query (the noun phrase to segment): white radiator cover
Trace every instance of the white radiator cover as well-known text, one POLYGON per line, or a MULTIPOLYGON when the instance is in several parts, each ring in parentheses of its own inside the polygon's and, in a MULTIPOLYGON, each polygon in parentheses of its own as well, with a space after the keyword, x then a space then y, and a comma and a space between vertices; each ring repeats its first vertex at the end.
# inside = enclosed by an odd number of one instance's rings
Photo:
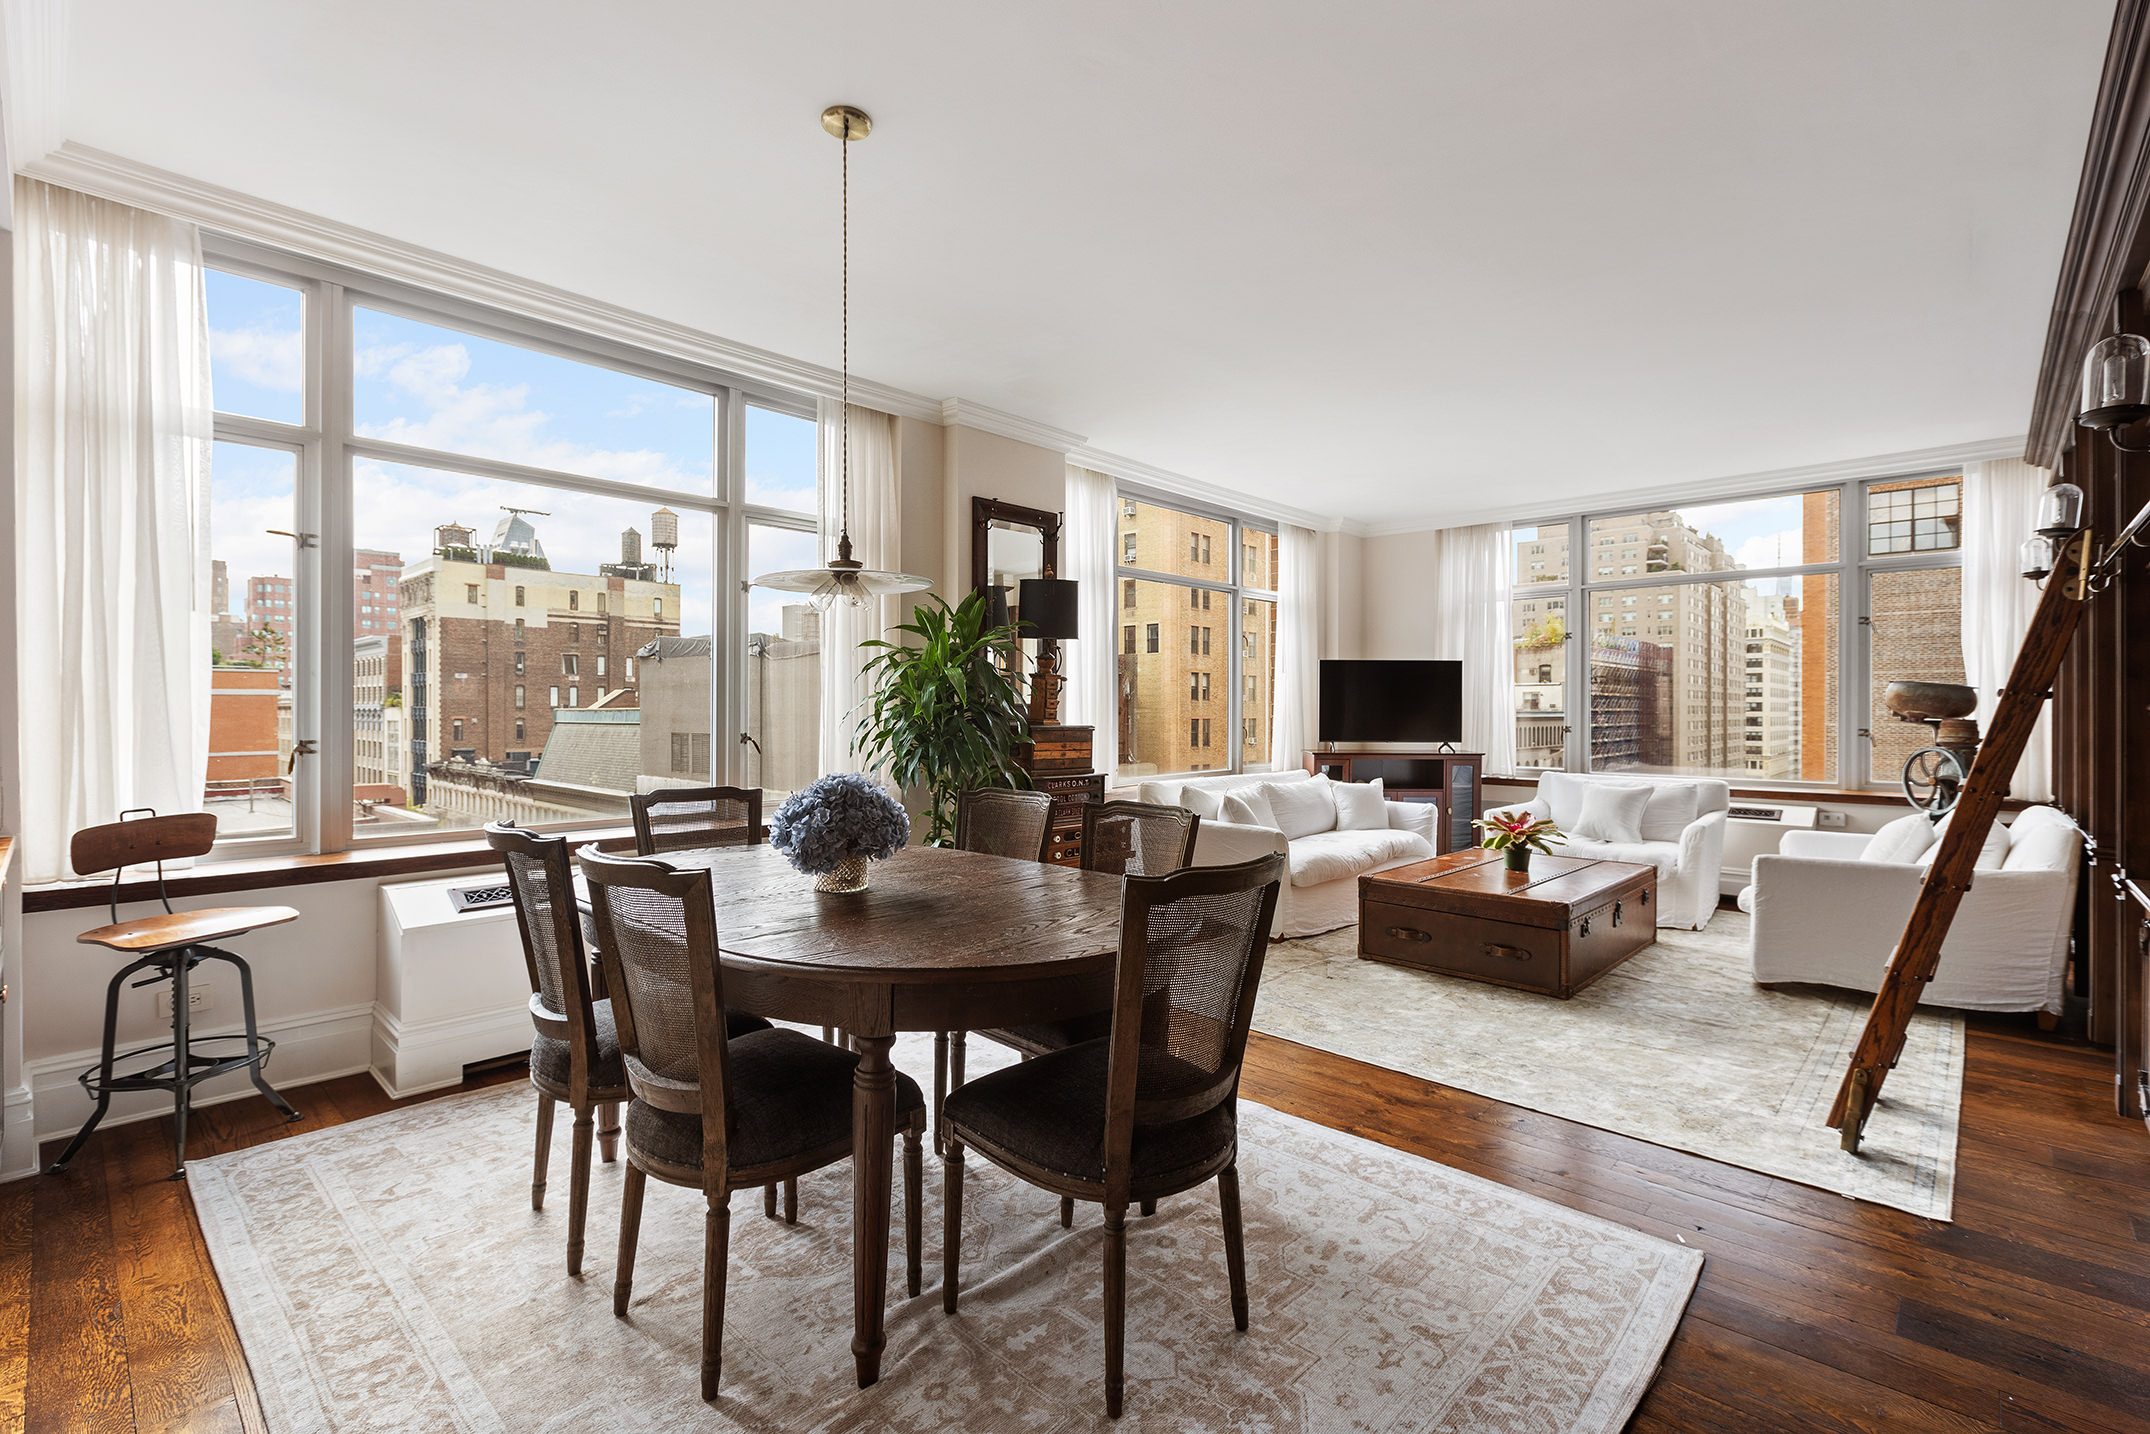
POLYGON ((379 888, 380 914, 371 1056, 373 1073, 390 1095, 398 1098, 459 1083, 465 1066, 529 1051, 533 1039, 528 972, 513 905, 457 912, 449 896, 452 889, 500 883, 501 877, 486 875, 385 884, 379 888))
POLYGON ((1818 806, 1734 799, 1728 814, 1720 880, 1720 894, 1733 897, 1751 881, 1753 857, 1763 853, 1775 854, 1784 831, 1815 828, 1819 811, 1818 806))

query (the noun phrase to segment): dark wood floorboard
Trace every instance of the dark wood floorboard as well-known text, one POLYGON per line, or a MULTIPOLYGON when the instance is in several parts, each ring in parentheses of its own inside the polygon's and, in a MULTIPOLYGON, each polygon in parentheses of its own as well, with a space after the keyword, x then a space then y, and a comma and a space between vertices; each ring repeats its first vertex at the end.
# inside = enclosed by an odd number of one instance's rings
MULTIPOLYGON (((1251 1098, 1703 1251, 1708 1257, 1695 1299, 1631 1428, 1639 1431, 2089 1431, 2150 1434, 2150 1135, 2112 1114, 2109 1055, 1997 1020, 1970 1031, 1954 1223, 1939 1223, 1616 1135, 1257 1034, 1250 1043, 1243 1091, 1251 1098)), ((185 1187, 167 1182, 170 1122, 155 1120, 100 1132, 68 1176, 0 1186, 0 1429, 261 1431, 259 1405, 185 1187)), ((397 1109, 369 1076, 353 1076, 287 1092, 306 1118, 292 1125, 259 1099, 212 1106, 193 1121, 189 1154, 201 1158, 397 1109)), ((511 1068, 461 1089, 523 1079, 511 1068)))

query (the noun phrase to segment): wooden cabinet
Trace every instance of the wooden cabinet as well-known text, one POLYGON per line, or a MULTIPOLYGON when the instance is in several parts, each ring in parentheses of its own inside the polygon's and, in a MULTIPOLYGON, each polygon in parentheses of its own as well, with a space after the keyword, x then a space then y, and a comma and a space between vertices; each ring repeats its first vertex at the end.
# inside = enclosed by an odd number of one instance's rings
POLYGON ((1033 788, 1054 797, 1047 861, 1070 867, 1079 865, 1082 810, 1085 804, 1102 800, 1105 775, 1091 771, 1093 730, 1090 726, 1032 725, 1030 742, 1018 745, 1014 762, 1031 775, 1033 788))
POLYGON ((1385 796, 1390 799, 1435 804, 1440 814, 1435 824, 1436 852, 1443 853, 1478 846, 1480 834, 1470 825, 1482 812, 1483 755, 1470 753, 1379 750, 1343 752, 1307 752, 1302 763, 1308 772, 1328 775, 1332 780, 1351 782, 1383 781, 1385 796))

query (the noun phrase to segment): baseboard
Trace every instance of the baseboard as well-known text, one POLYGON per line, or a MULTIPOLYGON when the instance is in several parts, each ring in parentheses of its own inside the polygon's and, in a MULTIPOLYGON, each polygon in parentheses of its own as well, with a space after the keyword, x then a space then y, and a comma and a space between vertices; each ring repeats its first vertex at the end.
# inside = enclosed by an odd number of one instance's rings
POLYGON ((39 1167, 37 1159, 37 1138, 34 1125, 35 1097, 26 1077, 26 1082, 5 1093, 4 1138, 0 1138, 0 1183, 37 1173, 39 1167))
POLYGON ((388 1096, 399 1099, 460 1084, 465 1066, 529 1051, 533 1033, 527 995, 519 1002, 479 1012, 422 1022, 404 1022, 378 1006, 370 1008, 369 1069, 388 1096))
MULTIPOLYGON (((259 1033, 279 1043, 264 1073, 280 1089, 366 1071, 374 1007, 368 1004, 260 1022, 259 1033)), ((95 1104, 76 1079, 81 1071, 98 1063, 100 1050, 92 1048, 26 1063, 24 1076, 29 1087, 36 1142, 72 1135, 89 1116, 95 1104)), ((167 1093, 148 1091, 115 1094, 101 1127, 170 1115, 173 1106, 167 1093)), ((196 1087, 192 1102, 194 1109, 256 1094, 246 1071, 236 1071, 196 1087)), ((10 1155, 14 1147, 15 1112, 11 1101, 8 1117, 10 1155)), ((199 1035, 234 1035, 219 1023, 199 1035)))

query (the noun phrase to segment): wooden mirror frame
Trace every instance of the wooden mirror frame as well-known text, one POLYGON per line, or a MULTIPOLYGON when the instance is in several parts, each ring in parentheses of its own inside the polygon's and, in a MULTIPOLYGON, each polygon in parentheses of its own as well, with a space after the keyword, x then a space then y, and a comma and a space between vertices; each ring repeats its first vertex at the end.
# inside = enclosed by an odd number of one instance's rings
POLYGON ((988 533, 991 524, 996 521, 1012 525, 1033 527, 1040 532, 1042 545, 1042 577, 1057 577, 1058 538, 1062 519, 1059 512, 1034 509, 999 500, 974 496, 972 507, 973 530, 972 574, 974 591, 982 591, 987 587, 988 569, 988 533))

